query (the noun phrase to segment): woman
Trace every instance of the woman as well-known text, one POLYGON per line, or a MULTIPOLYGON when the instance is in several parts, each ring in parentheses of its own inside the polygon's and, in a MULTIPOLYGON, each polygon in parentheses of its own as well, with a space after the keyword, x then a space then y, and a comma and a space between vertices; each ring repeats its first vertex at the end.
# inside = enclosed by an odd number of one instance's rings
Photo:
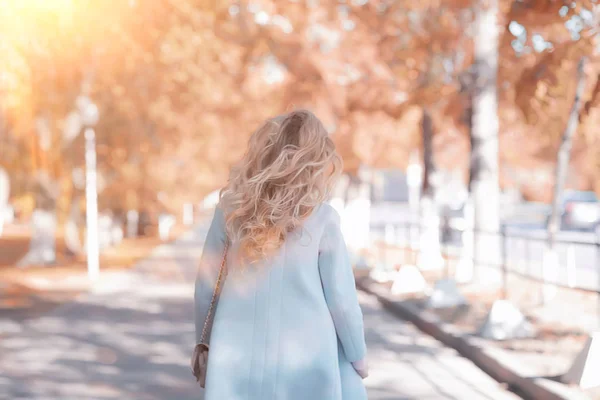
POLYGON ((362 313, 358 302, 353 274, 340 228, 340 220, 336 211, 324 202, 341 168, 341 161, 322 123, 309 111, 299 110, 267 121, 251 136, 246 154, 238 165, 232 169, 228 185, 220 192, 220 200, 206 238, 195 290, 196 334, 199 343, 217 277, 225 244, 229 240, 226 262, 228 274, 214 315, 206 380, 205 400, 366 400, 366 391, 361 379, 367 376, 366 355, 362 313))

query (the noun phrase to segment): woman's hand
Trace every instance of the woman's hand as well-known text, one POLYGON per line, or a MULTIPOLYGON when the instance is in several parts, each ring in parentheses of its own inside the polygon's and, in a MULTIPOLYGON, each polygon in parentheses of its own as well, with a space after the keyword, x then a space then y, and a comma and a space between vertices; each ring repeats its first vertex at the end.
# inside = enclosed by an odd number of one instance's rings
POLYGON ((362 379, 363 379, 367 378, 369 374, 368 369, 368 364, 365 358, 361 360, 355 362, 351 362, 353 367, 362 379))

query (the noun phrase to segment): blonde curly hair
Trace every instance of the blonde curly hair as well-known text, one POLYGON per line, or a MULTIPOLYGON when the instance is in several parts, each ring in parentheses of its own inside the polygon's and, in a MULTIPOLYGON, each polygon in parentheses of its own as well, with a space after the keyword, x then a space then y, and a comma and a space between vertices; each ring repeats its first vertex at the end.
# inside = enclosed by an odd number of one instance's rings
POLYGON ((300 226, 305 218, 309 216, 315 207, 328 198, 335 179, 342 170, 342 162, 323 124, 312 112, 305 110, 298 110, 267 120, 254 132, 249 140, 247 151, 241 161, 231 169, 228 183, 220 192, 220 206, 225 215, 227 233, 230 239, 239 243, 239 256, 247 262, 251 263, 262 259, 279 248, 285 240, 288 233, 300 226))

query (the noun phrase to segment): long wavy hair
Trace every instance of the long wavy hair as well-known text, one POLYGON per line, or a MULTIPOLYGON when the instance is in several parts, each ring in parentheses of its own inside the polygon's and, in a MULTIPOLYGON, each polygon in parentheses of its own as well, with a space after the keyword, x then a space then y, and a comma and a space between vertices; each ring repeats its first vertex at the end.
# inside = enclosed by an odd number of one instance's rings
POLYGON ((253 134, 249 140, 247 151, 241 161, 232 168, 228 183, 220 192, 220 206, 225 213, 226 231, 230 239, 239 243, 239 256, 245 261, 251 263, 264 258, 279 248, 285 240, 288 233, 294 231, 311 213, 316 206, 327 199, 334 183, 342 168, 342 162, 323 124, 312 112, 305 110, 298 110, 266 120, 253 134))

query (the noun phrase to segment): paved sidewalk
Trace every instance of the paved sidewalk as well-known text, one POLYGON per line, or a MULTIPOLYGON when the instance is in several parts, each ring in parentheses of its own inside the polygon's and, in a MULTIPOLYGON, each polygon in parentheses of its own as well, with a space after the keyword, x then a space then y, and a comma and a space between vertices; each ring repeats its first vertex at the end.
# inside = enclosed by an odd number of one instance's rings
MULTIPOLYGON (((206 226, 202 227, 171 244, 159 246, 150 258, 140 263, 135 271, 103 279, 94 292, 39 318, 16 322, 0 315, 0 399, 77 400, 197 400, 202 396, 189 371, 188 360, 193 341, 192 284, 206 226)), ((364 308, 370 354, 371 374, 367 381, 371 400, 432 399, 511 399, 518 397, 506 392, 467 360, 420 333, 412 326, 386 313, 373 298, 360 294, 364 308)))
POLYGON ((507 391, 470 361, 462 357, 454 350, 446 347, 434 339, 422 333, 410 323, 401 320, 385 311, 375 297, 359 292, 364 315, 369 353, 370 375, 366 381, 370 400, 409 400, 457 399, 482 400, 519 399, 516 395, 507 391))

